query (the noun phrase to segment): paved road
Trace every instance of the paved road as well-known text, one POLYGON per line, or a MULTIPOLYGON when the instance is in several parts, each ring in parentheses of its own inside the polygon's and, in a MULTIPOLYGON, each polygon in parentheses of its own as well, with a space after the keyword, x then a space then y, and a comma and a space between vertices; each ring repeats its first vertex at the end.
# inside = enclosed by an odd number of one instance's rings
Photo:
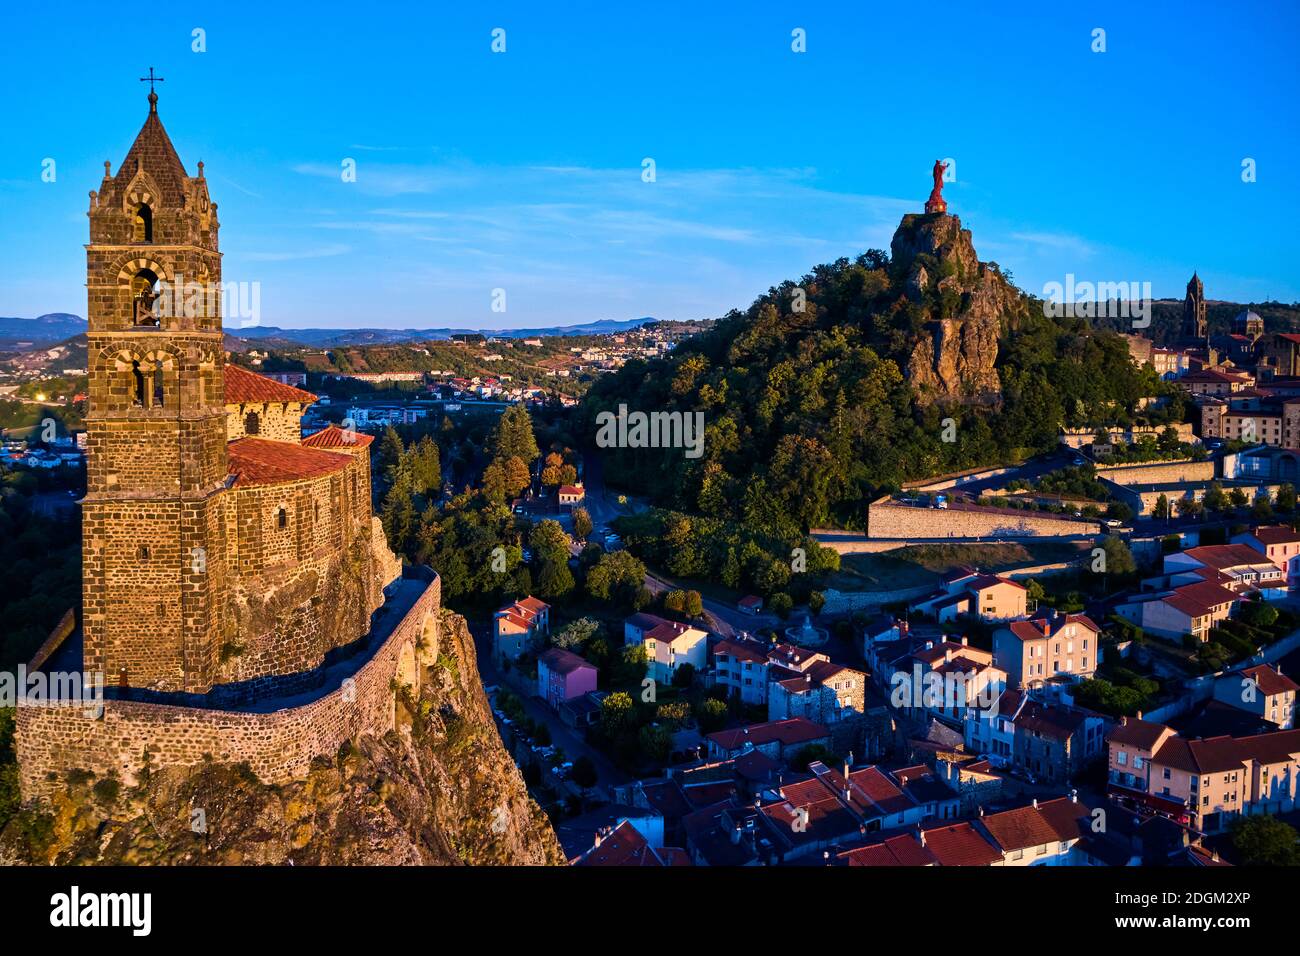
MULTIPOLYGON (((734 606, 706 596, 702 600, 709 629, 724 637, 731 637, 741 632, 755 633, 758 629, 788 626, 774 615, 768 614, 753 615, 739 610, 734 606)), ((656 596, 666 591, 688 587, 656 572, 647 571, 645 582, 647 588, 656 596)))
POLYGON ((604 754, 592 747, 576 732, 566 724, 538 698, 520 693, 508 685, 501 684, 500 675, 492 659, 490 625, 485 622, 469 624, 476 647, 479 673, 484 685, 498 684, 516 693, 520 698, 526 713, 533 720, 546 726, 550 732, 553 745, 563 750, 566 759, 571 761, 584 754, 591 758, 597 774, 596 796, 609 800, 609 786, 628 783, 634 778, 617 767, 604 754))

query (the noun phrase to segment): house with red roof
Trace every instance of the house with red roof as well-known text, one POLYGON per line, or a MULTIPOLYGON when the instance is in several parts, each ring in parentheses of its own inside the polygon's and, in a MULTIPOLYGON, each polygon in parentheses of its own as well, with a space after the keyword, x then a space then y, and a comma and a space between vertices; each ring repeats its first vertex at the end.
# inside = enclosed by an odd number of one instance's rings
MULTIPOLYGON (((698 673, 703 673, 707 664, 707 633, 701 629, 675 621, 662 620, 659 624, 641 632, 640 644, 645 650, 648 665, 647 676, 659 683, 670 684, 680 668, 688 664, 698 673)), ((625 639, 628 632, 625 627, 625 639)))
POLYGON ((1114 607, 1116 614, 1139 626, 1148 633, 1177 641, 1190 634, 1202 642, 1207 641, 1210 629, 1229 617, 1242 596, 1216 581, 1206 579, 1181 585, 1155 593, 1139 595, 1132 600, 1114 607))
POLYGON ((756 750, 774 759, 784 761, 805 747, 819 745, 829 748, 831 743, 830 731, 824 726, 801 717, 758 723, 711 733, 706 738, 710 759, 737 758, 751 750, 756 750))
POLYGON ((1164 556, 1164 573, 1170 577, 1170 586, 1209 581, 1218 584, 1239 595, 1257 592, 1264 598, 1280 598, 1286 595, 1286 571, 1266 554, 1244 543, 1195 547, 1164 556))
POLYGON ((537 694, 553 708, 557 709, 564 702, 596 690, 597 686, 597 668, 583 658, 566 649, 551 647, 538 656, 537 694))
POLYGON ((530 595, 495 612, 493 624, 493 655, 498 662, 517 660, 526 650, 535 645, 549 633, 549 605, 530 595))
POLYGON ((561 506, 567 506, 572 507, 581 504, 585 497, 585 490, 581 484, 563 484, 558 487, 557 492, 557 503, 561 506))
POLYGON ((1163 724, 1126 719, 1109 734, 1109 793, 1121 799, 1167 815, 1206 834, 1225 830, 1236 817, 1244 815, 1289 813, 1296 808, 1300 777, 1300 730, 1283 730, 1240 737, 1224 736, 1200 739, 1184 738, 1163 724))
POLYGON ((939 589, 930 595, 909 605, 913 612, 934 616, 941 623, 965 616, 994 622, 1011 620, 1025 616, 1028 610, 1027 588, 1002 576, 981 573, 974 568, 962 567, 950 572, 942 579, 939 589))
POLYGON ((992 865, 1013 866, 1052 866, 1089 865, 1091 861, 1084 856, 1080 843, 1091 833, 1092 811, 1072 792, 1070 796, 1047 800, 1033 799, 1030 805, 978 817, 977 825, 1001 857, 992 865))
POLYGON ((1300 583, 1300 533, 1285 525, 1275 526, 1256 526, 1231 538, 1232 543, 1246 545, 1261 553, 1284 572, 1286 588, 1293 589, 1300 583))
POLYGON ((1077 680, 1092 677, 1100 662, 1100 628, 1085 614, 1063 614, 1051 608, 1043 608, 1026 620, 1014 621, 994 631, 993 644, 994 663, 1007 674, 1008 685, 1013 688, 1042 686, 1046 682, 1062 678, 1077 680))
POLYGON ((1280 729, 1288 730, 1294 728, 1296 695, 1300 688, 1291 678, 1283 674, 1280 668, 1267 664, 1259 664, 1239 672, 1222 675, 1214 683, 1214 699, 1256 715, 1280 729))

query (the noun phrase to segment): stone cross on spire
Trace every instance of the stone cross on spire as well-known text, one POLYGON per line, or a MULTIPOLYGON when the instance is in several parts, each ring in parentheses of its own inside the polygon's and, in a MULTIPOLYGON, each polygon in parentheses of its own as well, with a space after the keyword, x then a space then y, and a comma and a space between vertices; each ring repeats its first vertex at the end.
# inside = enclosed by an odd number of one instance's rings
POLYGON ((148 96, 151 112, 156 112, 156 106, 158 99, 157 95, 154 89, 155 82, 163 82, 164 78, 154 75, 154 68, 149 66, 149 76, 138 78, 142 82, 150 82, 150 92, 148 96))

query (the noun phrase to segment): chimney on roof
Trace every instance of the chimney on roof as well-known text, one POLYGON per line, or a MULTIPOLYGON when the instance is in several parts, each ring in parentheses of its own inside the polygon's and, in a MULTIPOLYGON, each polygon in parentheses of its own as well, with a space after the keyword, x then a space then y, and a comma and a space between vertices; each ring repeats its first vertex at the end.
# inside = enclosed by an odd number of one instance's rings
POLYGON ((961 646, 968 646, 968 639, 966 635, 961 638, 961 646))
POLYGON ((985 809, 981 804, 978 808, 978 815, 982 818, 985 814, 985 809))
POLYGON ((1071 802, 1077 804, 1078 800, 1078 794, 1077 789, 1072 789, 1070 792, 1070 796, 1071 802))
POLYGON ((1136 719, 1140 720, 1143 719, 1143 711, 1139 710, 1136 714, 1136 719))
POLYGON ((934 646, 933 641, 926 641, 925 646, 925 650, 932 650, 934 646))
POLYGON ((593 849, 599 847, 603 840, 603 830, 598 828, 594 836, 593 849))
POLYGON ((1038 809, 1038 800, 1036 796, 1034 799, 1033 797, 1032 805, 1034 809, 1038 809))
POLYGON ((919 831, 919 840, 921 847, 925 848, 926 844, 926 834, 923 829, 919 831))

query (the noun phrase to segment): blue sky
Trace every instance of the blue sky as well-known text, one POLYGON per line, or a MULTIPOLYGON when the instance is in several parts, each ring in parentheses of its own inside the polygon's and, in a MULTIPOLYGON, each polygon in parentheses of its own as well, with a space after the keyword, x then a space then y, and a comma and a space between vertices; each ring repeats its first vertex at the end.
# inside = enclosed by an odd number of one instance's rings
POLYGON ((887 245, 900 216, 923 205, 935 158, 955 159, 957 178, 944 193, 973 234, 981 258, 999 261, 1030 292, 1053 280, 1150 281, 1157 296, 1178 295, 1195 267, 1210 298, 1300 300, 1295 234, 1300 205, 1293 164, 1300 151, 1297 3, 1080 4, 1077 11, 1039 9, 1048 5, 715 3, 458 5, 322 3, 296 14, 268 4, 155 5, 139 18, 92 3, 10 7, 0 39, 0 71, 8 117, 0 134, 0 316, 83 311, 87 191, 98 186, 105 158, 117 167, 148 112, 141 77, 151 64, 162 74, 160 115, 191 175, 202 158, 220 212, 226 280, 261 283, 262 323, 281 326, 514 327, 638 317, 713 318, 821 262, 887 245), (491 30, 506 29, 506 53, 491 53, 491 30), (807 53, 791 52, 792 29, 806 30, 807 53), (1256 160, 1257 182, 1242 183, 1242 159, 1256 160), (506 289, 506 313, 490 311, 494 288, 506 289), (193 29, 206 30, 206 53, 191 52, 193 29), (1093 29, 1105 29, 1106 53, 1091 52, 1093 29), (56 182, 41 182, 43 159, 56 160, 56 182), (356 160, 356 183, 342 182, 341 163, 356 160), (644 158, 655 160, 657 182, 641 181, 644 158))

